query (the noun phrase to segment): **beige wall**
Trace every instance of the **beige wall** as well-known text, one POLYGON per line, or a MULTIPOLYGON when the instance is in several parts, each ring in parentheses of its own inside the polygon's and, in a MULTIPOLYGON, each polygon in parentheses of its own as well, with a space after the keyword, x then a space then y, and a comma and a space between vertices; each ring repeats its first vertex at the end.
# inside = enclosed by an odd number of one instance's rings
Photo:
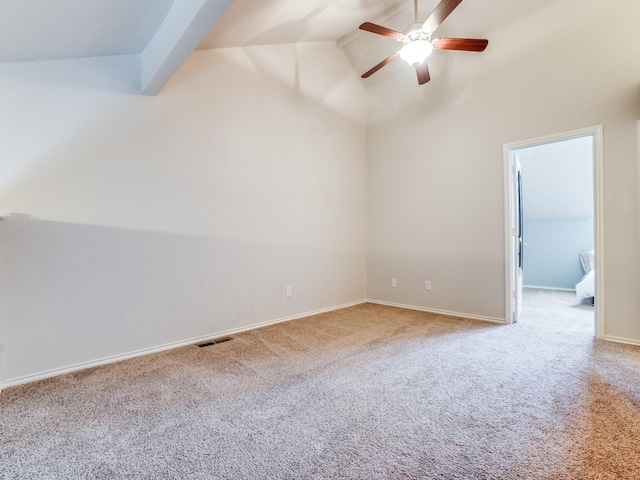
POLYGON ((363 300, 365 296, 365 91, 342 52, 332 43, 313 43, 300 46, 288 45, 195 52, 157 98, 129 94, 117 64, 130 59, 100 59, 1 66, 0 111, 0 209, 13 215, 0 224, 8 287, 7 324, 0 341, 1 381, 8 384, 69 367, 363 300), (112 68, 111 82, 96 84, 96 68, 112 68), (293 297, 285 297, 285 285, 292 285, 293 297))
MULTIPOLYGON (((544 0, 521 21, 485 32, 491 46, 482 56, 449 51, 432 60, 432 83, 418 88, 414 72, 397 62, 365 82, 367 92, 341 51, 332 42, 195 52, 158 97, 134 95, 128 67, 136 59, 125 57, 0 66, 0 212, 14 214, 0 224, 0 383, 10 384, 55 372, 204 336, 358 301, 365 298, 496 319, 504 318, 503 144, 599 124, 604 124, 606 335, 640 342, 639 214, 640 36, 637 26, 640 4, 619 0, 544 0), (285 285, 293 286, 293 297, 284 297, 285 285), (433 291, 424 291, 424 280, 432 281, 433 291), (390 289, 390 278, 398 278, 398 288, 390 289)), ((363 36, 344 49, 360 74, 379 53, 363 36)))
MULTIPOLYGON (((500 30, 486 33, 491 45, 481 56, 459 52, 435 52, 442 56, 433 60, 432 82, 421 88, 413 87, 416 74, 400 65, 369 84, 368 175, 368 296, 372 299, 499 319, 505 317, 503 166, 502 145, 599 124, 604 126, 604 159, 606 335, 640 342, 640 313, 638 176, 640 108, 640 52, 640 3, 623 1, 567 0, 500 30), (424 280, 432 280, 432 292, 425 292, 424 280), (390 278, 398 278, 398 288, 391 289, 390 278)), ((351 45, 346 49, 351 56, 357 45, 351 45)))

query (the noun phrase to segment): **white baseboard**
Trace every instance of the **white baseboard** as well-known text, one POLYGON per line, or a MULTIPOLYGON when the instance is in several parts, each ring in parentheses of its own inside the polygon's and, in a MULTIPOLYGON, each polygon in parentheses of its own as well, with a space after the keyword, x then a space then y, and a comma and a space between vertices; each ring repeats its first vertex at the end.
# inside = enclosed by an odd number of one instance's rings
POLYGON ((436 314, 455 317, 482 321, 499 324, 505 324, 509 323, 505 319, 475 315, 457 312, 446 311, 423 307, 396 303, 371 299, 367 299, 367 302, 382 305, 419 311, 436 314))
POLYGON ((638 340, 633 340, 620 337, 606 335, 602 338, 605 340, 617 343, 627 344, 629 345, 640 346, 640 341, 638 340))
POLYGON ((93 361, 77 364, 11 379, 4 380, 0 387, 0 393, 2 388, 6 388, 37 381, 61 375, 121 361, 141 356, 165 351, 186 346, 205 342, 218 337, 230 335, 271 325, 284 322, 303 318, 366 303, 368 301, 364 299, 358 301, 331 307, 320 309, 299 314, 258 323, 234 329, 226 330, 162 345, 143 349, 123 354, 107 357, 93 361))
POLYGON ((542 290, 552 290, 563 291, 576 292, 575 288, 572 289, 570 288, 554 287, 544 286, 524 285, 523 284, 523 288, 537 289, 542 290))

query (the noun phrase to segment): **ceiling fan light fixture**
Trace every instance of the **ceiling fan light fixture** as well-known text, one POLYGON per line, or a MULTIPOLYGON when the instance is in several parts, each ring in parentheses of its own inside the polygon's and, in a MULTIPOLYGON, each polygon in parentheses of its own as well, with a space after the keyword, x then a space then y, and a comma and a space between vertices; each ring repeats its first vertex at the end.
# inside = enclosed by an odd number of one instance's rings
POLYGON ((429 57, 433 50, 433 45, 427 40, 420 39, 407 42, 400 51, 400 57, 409 64, 414 66, 422 64, 427 57, 429 57))
POLYGON ((414 23, 410 24, 401 32, 384 27, 370 22, 366 22, 360 25, 359 29, 389 38, 402 43, 401 49, 392 54, 360 76, 363 78, 367 78, 399 57, 414 67, 417 74, 418 84, 422 85, 430 81, 430 71, 426 60, 434 49, 443 50, 455 50, 471 52, 483 52, 489 43, 488 39, 462 38, 443 38, 432 40, 432 36, 441 24, 457 7, 464 0, 440 0, 433 11, 423 23, 418 21, 418 0, 414 0, 414 23))

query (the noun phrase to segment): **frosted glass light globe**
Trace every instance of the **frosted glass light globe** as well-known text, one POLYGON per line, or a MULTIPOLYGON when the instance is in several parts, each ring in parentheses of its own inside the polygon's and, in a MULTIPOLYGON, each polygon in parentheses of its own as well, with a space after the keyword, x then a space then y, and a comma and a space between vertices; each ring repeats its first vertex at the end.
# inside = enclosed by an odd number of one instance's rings
POLYGON ((433 52, 433 46, 428 40, 414 40, 404 45, 400 51, 400 57, 405 61, 411 65, 419 65, 433 52))

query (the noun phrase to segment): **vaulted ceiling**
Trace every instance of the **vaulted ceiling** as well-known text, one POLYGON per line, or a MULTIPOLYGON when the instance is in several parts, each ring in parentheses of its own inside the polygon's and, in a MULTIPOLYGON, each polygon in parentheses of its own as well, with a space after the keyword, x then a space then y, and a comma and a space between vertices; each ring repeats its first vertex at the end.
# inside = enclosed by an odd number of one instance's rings
MULTIPOLYGON (((204 49, 315 41, 345 41, 357 35, 357 26, 365 21, 385 22, 400 17, 411 23, 413 3, 407 0, 107 0, 3 0, 0 4, 0 62, 46 61, 73 58, 131 55, 139 57, 140 89, 145 94, 157 94, 194 49, 204 49)), ((460 12, 447 20, 447 30, 474 35, 492 31, 559 1, 558 0, 466 0, 459 7, 460 12)), ((420 15, 425 17, 438 4, 437 0, 421 0, 420 15)), ((404 25, 396 22, 388 27, 402 30, 404 25)))

